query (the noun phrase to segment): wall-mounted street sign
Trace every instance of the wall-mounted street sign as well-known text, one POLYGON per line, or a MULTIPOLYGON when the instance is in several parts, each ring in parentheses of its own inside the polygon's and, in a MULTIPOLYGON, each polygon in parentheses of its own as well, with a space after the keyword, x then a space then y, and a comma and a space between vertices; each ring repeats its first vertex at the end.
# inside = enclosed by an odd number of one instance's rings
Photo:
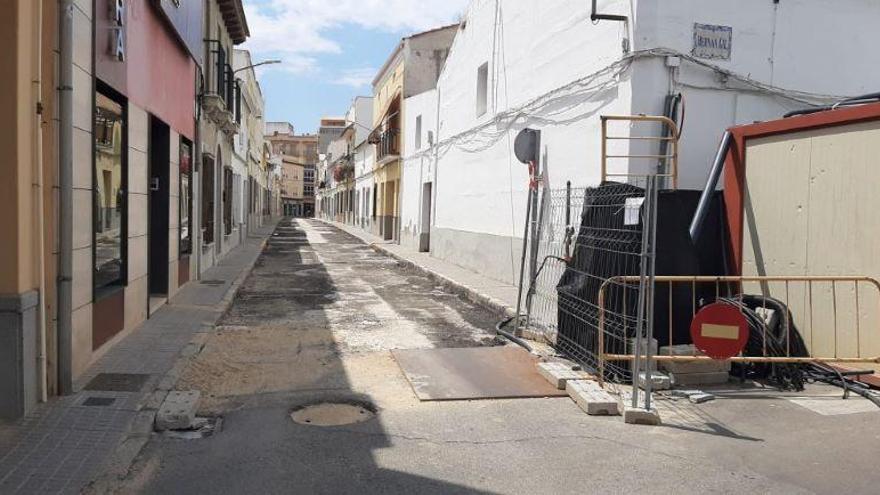
POLYGON ((109 18, 111 22, 111 26, 110 30, 111 34, 109 45, 109 54, 117 60, 121 62, 125 61, 125 24, 126 20, 124 0, 110 0, 108 12, 109 18))
POLYGON ((729 304, 719 303, 714 303, 703 307, 693 318, 690 329, 692 340, 696 348, 713 359, 728 359, 735 356, 741 352, 747 343, 749 335, 748 321, 739 309, 729 304))
POLYGON ((732 49, 732 27, 728 26, 695 23, 693 29, 693 40, 692 55, 699 58, 723 60, 730 60, 732 49))

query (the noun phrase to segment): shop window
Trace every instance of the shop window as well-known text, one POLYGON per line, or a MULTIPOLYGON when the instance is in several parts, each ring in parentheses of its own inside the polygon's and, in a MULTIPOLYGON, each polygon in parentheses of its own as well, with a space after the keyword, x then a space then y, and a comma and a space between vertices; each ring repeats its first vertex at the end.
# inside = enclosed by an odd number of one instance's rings
POLYGON ((96 293, 125 284, 127 261, 126 239, 127 231, 127 204, 126 117, 125 106, 121 97, 109 96, 113 91, 99 89, 95 96, 94 129, 93 218, 94 277, 93 284, 96 293))
POLYGON ((214 161, 212 157, 205 155, 203 159, 201 202, 201 220, 202 236, 204 244, 210 244, 214 242, 214 207, 215 203, 214 194, 215 187, 214 186, 214 161))
POLYGON ((179 187, 180 191, 179 204, 179 228, 180 242, 179 249, 181 254, 190 254, 192 251, 192 178, 192 145, 190 141, 181 137, 179 157, 179 178, 180 182, 179 187))

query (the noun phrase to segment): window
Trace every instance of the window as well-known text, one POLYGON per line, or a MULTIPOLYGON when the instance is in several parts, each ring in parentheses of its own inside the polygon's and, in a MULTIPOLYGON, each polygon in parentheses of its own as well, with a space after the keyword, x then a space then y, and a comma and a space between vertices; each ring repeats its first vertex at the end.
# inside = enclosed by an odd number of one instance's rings
POLYGON ((214 242, 214 212, 215 200, 214 195, 215 185, 215 181, 214 159, 207 155, 203 156, 201 213, 201 224, 204 244, 210 244, 214 242))
POLYGON ((94 153, 93 196, 94 273, 93 284, 96 292, 102 289, 125 284, 127 259, 126 252, 127 209, 126 182, 127 175, 125 155, 126 144, 126 133, 124 104, 98 90, 95 96, 94 131, 95 146, 94 153))
POLYGON ((233 172, 231 168, 225 167, 223 171, 223 189, 222 196, 224 232, 224 235, 228 235, 232 234, 233 220, 232 214, 233 210, 233 189, 233 172))
POLYGON ((192 217, 192 145, 190 141, 185 138, 181 138, 179 155, 179 178, 180 182, 179 187, 180 191, 179 204, 179 230, 180 240, 179 249, 181 254, 190 254, 192 251, 192 231, 191 227, 192 217))
POLYGON ((422 124, 422 116, 420 115, 416 117, 415 130, 415 150, 421 149, 422 124))
POLYGON ((476 110, 476 116, 479 117, 485 114, 487 110, 488 78, 488 63, 485 63, 478 68, 477 77, 476 110))

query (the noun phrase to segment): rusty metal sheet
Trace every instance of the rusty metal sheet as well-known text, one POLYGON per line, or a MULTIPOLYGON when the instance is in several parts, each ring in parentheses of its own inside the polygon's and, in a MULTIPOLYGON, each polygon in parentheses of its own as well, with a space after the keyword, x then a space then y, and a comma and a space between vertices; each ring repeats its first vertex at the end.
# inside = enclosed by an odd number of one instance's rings
POLYGON ((394 350, 393 355, 406 376, 418 398, 423 401, 515 398, 565 396, 567 392, 555 388, 539 375, 536 368, 537 358, 519 347, 509 346, 490 347, 425 349, 421 350, 394 350))

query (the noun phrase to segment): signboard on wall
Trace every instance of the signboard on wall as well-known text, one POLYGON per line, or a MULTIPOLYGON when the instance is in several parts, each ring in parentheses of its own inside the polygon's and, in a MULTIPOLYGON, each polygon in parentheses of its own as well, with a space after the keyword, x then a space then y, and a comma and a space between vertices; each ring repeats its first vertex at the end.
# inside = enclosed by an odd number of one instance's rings
POLYGON ((193 0, 182 1, 178 0, 151 0, 152 3, 170 25, 178 39, 184 46, 190 55, 200 67, 204 65, 202 45, 203 41, 203 20, 204 2, 193 0))
POLYGON ((692 55, 699 58, 722 60, 730 60, 732 48, 732 27, 728 26, 703 24, 695 23, 693 30, 693 40, 692 55))

